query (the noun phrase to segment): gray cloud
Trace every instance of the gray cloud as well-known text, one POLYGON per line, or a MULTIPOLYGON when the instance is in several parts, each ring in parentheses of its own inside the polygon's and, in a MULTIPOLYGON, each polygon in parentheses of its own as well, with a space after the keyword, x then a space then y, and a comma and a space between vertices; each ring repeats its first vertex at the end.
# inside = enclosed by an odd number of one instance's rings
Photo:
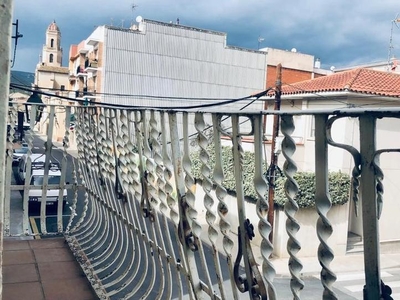
MULTIPOLYGON (((154 0, 133 0, 138 6, 132 11, 132 0, 106 1, 108 0, 88 0, 84 2, 76 0, 64 1, 37 0, 33 1, 16 0, 14 7, 14 19, 19 19, 21 33, 25 35, 19 42, 15 70, 33 71, 38 60, 45 38, 45 30, 54 18, 62 31, 62 45, 64 49, 64 61, 66 63, 70 44, 76 44, 87 37, 97 25, 110 24, 128 26, 137 15, 141 15, 145 18, 167 22, 179 19, 181 24, 207 29, 226 32, 228 44, 253 49, 258 47, 258 35, 266 39, 261 43, 262 47, 285 49, 297 48, 299 52, 310 54, 320 58, 323 66, 328 67, 333 64, 337 67, 353 64, 387 60, 391 22, 400 11, 399 0, 373 1, 354 1, 342 0, 330 1, 306 0, 302 1, 292 0, 283 1, 235 0, 203 1, 167 0, 158 2, 154 0)), ((393 34, 393 53, 400 57, 400 29, 395 27, 393 34)))

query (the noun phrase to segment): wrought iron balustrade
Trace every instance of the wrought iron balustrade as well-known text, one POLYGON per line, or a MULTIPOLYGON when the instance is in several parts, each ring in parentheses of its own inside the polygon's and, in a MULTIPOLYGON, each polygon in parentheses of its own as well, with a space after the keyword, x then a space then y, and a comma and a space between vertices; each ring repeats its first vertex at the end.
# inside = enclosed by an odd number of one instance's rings
MULTIPOLYGON (((201 112, 119 108, 102 106, 47 106, 47 119, 38 120, 30 118, 31 126, 24 136, 29 147, 27 156, 31 157, 33 152, 43 151, 48 166, 52 160, 58 160, 61 166, 60 184, 49 185, 49 169, 45 170, 37 233, 33 232, 30 225, 29 190, 39 189, 26 180, 23 184, 12 182, 12 174, 20 171, 12 168, 12 153, 17 115, 17 104, 10 108, 6 174, 5 223, 5 235, 64 235, 81 266, 101 299, 182 299, 242 299, 244 294, 250 299, 279 299, 279 292, 274 285, 276 271, 271 256, 275 248, 268 238, 273 228, 267 218, 270 205, 267 197, 269 185, 265 177, 265 151, 269 151, 263 130, 265 116, 275 114, 271 111, 201 112), (252 186, 256 194, 255 204, 248 206, 246 198, 244 155, 245 151, 244 140, 251 141, 251 150, 254 155, 252 186), (69 204, 66 208, 60 201, 55 208, 56 230, 51 231, 46 200, 48 188, 57 188, 61 196, 64 189, 68 190, 69 204), (22 191, 22 227, 17 230, 13 229, 13 211, 14 191, 22 191), (234 202, 225 185, 227 164, 233 165, 235 184, 234 202), (199 153, 200 172, 195 178, 192 152, 199 153), (227 161, 222 155, 222 148, 228 145, 232 148, 232 161, 227 161), (70 114, 75 116, 74 133, 70 131, 70 114), (47 136, 37 132, 39 128, 47 128, 47 136), (44 149, 36 149, 40 143, 44 149)), ((314 250, 321 265, 321 282, 323 286, 322 299, 337 299, 334 289, 336 276, 331 266, 334 256, 329 238, 334 230, 328 214, 332 206, 329 192, 328 169, 328 146, 343 149, 351 154, 353 161, 353 203, 362 203, 363 232, 365 263, 365 299, 379 299, 381 295, 379 223, 383 202, 382 170, 379 164, 379 155, 388 152, 400 152, 400 149, 376 149, 376 121, 383 118, 399 118, 400 108, 389 109, 317 111, 275 112, 281 117, 280 132, 282 139, 283 169, 287 199, 284 209, 286 216, 288 267, 291 274, 290 287, 294 299, 300 299, 304 283, 302 277, 301 245, 297 237, 302 226, 295 217, 299 209, 296 199, 299 187, 294 177, 298 168, 295 157, 298 146, 293 137, 297 116, 312 116, 315 120, 314 160, 316 177, 315 208, 319 216, 316 226, 315 239, 319 239, 319 248, 314 250), (335 142, 332 131, 335 122, 344 118, 353 118, 359 122, 359 146, 335 142)), ((25 177, 30 178, 32 161, 28 159, 25 177)), ((35 114, 37 107, 32 105, 29 112, 35 114)))

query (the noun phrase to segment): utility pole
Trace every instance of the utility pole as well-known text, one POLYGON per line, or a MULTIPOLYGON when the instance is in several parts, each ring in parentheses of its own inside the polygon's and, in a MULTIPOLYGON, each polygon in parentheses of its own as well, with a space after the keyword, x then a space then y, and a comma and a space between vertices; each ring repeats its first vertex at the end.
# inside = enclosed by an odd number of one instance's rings
MULTIPOLYGON (((278 155, 276 152, 276 139, 279 134, 279 127, 280 115, 274 115, 273 124, 272 138, 271 145, 271 156, 268 176, 269 188, 268 199, 269 207, 267 219, 271 227, 271 231, 269 237, 269 242, 273 243, 274 217, 274 206, 275 184, 276 174, 278 159, 278 155)), ((274 111, 279 111, 281 103, 282 71, 282 65, 278 63, 276 70, 276 79, 275 96, 274 111)))

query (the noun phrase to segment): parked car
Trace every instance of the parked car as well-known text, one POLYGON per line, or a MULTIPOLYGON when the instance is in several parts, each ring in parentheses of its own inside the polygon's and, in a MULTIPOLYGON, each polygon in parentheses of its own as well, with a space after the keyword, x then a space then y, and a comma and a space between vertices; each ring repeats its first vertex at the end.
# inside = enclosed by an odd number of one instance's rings
MULTIPOLYGON (((24 183, 25 181, 26 172, 28 156, 27 154, 24 154, 19 160, 16 179, 18 183, 24 183)), ((44 164, 46 157, 44 154, 39 154, 33 153, 30 155, 31 163, 31 164, 38 163, 42 163, 44 164)))
MULTIPOLYGON (((47 189, 46 198, 46 205, 57 205, 58 201, 63 201, 63 206, 67 201, 67 191, 68 190, 64 189, 60 199, 60 189, 59 188, 55 189, 47 189)), ((32 174, 30 180, 30 185, 39 186, 43 186, 45 179, 44 172, 44 168, 41 169, 36 166, 34 166, 32 170, 32 174)), ((48 182, 46 182, 50 185, 60 185, 61 173, 59 167, 51 166, 48 172, 48 182)), ((28 201, 32 203, 33 202, 41 202, 42 196, 42 189, 33 189, 29 190, 29 194, 28 201)))
MULTIPOLYGON (((30 185, 35 186, 43 186, 45 179, 45 166, 46 156, 43 154, 31 154, 31 174, 29 180, 30 185)), ((65 188, 60 196, 60 188, 53 188, 51 189, 47 189, 46 196, 46 205, 56 205, 59 201, 63 201, 64 205, 67 201, 67 192, 65 188)), ((48 185, 59 185, 61 178, 61 169, 59 163, 55 162, 49 161, 48 167, 47 182, 48 185)), ((27 154, 21 158, 19 165, 18 174, 20 182, 24 182, 29 179, 26 178, 27 158, 27 154)), ((43 189, 29 189, 28 201, 31 203, 36 203, 41 202, 42 198, 43 189)))

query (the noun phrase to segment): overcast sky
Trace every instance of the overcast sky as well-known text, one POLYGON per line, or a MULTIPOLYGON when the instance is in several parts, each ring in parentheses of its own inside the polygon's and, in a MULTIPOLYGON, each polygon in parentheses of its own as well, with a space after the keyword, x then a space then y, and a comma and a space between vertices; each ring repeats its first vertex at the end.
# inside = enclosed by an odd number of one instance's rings
MULTIPOLYGON (((84 39, 99 25, 110 24, 127 27, 139 15, 146 19, 168 22, 180 19, 180 24, 227 33, 227 44, 257 50, 259 36, 265 40, 259 46, 289 50, 295 47, 298 52, 313 55, 321 59, 322 67, 328 69, 332 66, 339 67, 381 61, 387 61, 392 24, 400 10, 400 0, 372 0, 368 1, 342 0, 288 0, 284 1, 272 0, 268 1, 254 0, 166 0, 160 1, 145 0, 14 0, 14 20, 19 19, 19 31, 24 37, 18 41, 14 70, 34 72, 45 40, 45 31, 54 19, 62 32, 63 66, 67 65, 70 44, 77 44, 84 39), (133 4, 137 5, 135 9, 131 9, 133 4)), ((393 49, 391 53, 400 58, 400 29, 394 26, 392 38, 393 49)))

